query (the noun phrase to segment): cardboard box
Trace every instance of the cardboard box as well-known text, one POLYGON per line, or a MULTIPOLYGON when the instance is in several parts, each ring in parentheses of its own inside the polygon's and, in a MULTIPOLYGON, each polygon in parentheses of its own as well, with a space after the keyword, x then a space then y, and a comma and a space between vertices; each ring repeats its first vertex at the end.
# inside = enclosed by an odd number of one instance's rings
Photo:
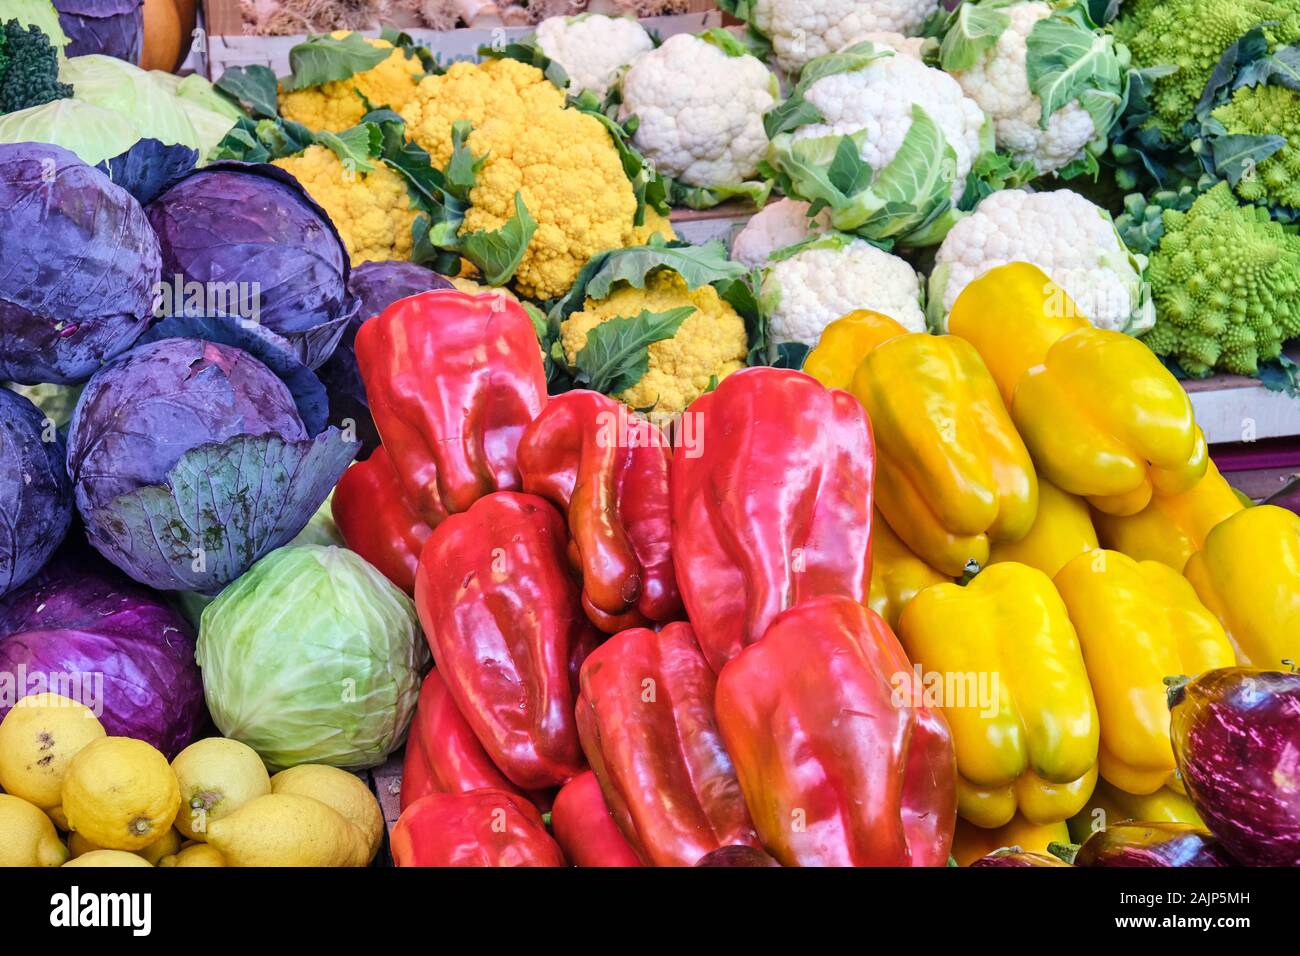
MULTIPOLYGON (((195 69, 216 81, 229 66, 259 64, 271 67, 279 76, 289 73, 288 56, 291 47, 305 39, 305 35, 289 36, 246 36, 242 34, 242 22, 238 0, 203 0, 205 31, 202 50, 197 51, 193 63, 195 69)), ((426 45, 444 62, 477 57, 478 48, 504 39, 508 41, 527 35, 533 27, 496 27, 488 29, 460 29, 449 31, 435 31, 412 26, 403 21, 391 24, 404 30, 417 41, 426 45)), ((664 37, 683 32, 696 32, 722 24, 722 17, 713 0, 689 0, 689 13, 674 16, 642 18, 646 28, 664 37)), ((378 36, 379 29, 361 32, 378 36)))

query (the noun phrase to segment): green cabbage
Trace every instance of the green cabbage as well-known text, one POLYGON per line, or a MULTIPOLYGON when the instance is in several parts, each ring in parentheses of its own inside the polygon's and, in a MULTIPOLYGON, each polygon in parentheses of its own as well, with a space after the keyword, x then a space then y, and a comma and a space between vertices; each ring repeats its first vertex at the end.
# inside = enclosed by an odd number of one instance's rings
POLYGON ((0 144, 33 141, 52 143, 67 148, 90 166, 122 154, 141 139, 152 138, 166 145, 179 144, 196 150, 204 159, 235 125, 240 111, 214 93, 210 84, 201 77, 178 78, 164 72, 143 70, 123 60, 96 54, 66 58, 60 67, 59 80, 72 86, 74 96, 0 117, 0 144))
POLYGON ((208 708, 220 732, 255 749, 273 772, 306 762, 354 769, 378 765, 403 742, 429 658, 412 602, 369 563, 351 551, 334 547, 288 546, 269 553, 229 586, 202 613, 196 656, 201 670, 208 708))

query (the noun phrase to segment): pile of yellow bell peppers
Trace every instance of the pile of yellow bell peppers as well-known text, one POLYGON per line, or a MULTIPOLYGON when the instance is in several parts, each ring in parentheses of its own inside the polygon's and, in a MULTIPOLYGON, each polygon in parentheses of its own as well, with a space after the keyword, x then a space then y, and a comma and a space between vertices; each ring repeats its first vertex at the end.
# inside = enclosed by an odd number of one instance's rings
POLYGON ((1121 333, 1093 328, 1058 286, 1032 265, 1017 262, 991 271, 965 289, 950 312, 947 335, 910 333, 886 315, 857 311, 829 325, 803 368, 829 387, 848 389, 869 412, 877 444, 876 525, 869 604, 895 628, 915 666, 978 698, 941 701, 956 743, 960 824, 953 852, 960 864, 1002 845, 1039 850, 1122 818, 1198 822, 1176 776, 1164 679, 1236 664, 1275 669, 1300 660, 1300 517, 1283 509, 1244 502, 1214 467, 1185 390, 1144 345, 1121 333), (983 674, 983 683, 950 678, 983 674))

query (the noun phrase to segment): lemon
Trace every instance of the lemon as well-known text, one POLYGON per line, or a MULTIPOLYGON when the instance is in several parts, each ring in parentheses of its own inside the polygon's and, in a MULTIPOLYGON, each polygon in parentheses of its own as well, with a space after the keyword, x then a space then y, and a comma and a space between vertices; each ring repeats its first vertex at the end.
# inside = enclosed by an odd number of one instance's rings
POLYGON ((0 785, 7 793, 23 798, 43 810, 59 805, 63 775, 72 757, 87 743, 106 735, 103 726, 90 709, 67 697, 48 693, 27 696, 18 701, 0 724, 0 785))
POLYGON ((92 867, 96 868, 113 867, 152 867, 150 863, 134 853, 119 850, 103 849, 97 849, 84 854, 63 864, 64 867, 92 867))
POLYGON ((262 760, 254 750, 241 742, 224 738, 215 737, 197 741, 186 748, 171 762, 180 790, 180 803, 175 825, 187 838, 204 841, 206 827, 213 821, 229 814, 250 800, 272 792, 271 781, 262 760))
POLYGON ((358 829, 331 807, 315 799, 295 794, 272 794, 252 800, 228 816, 210 823, 207 834, 209 844, 221 852, 230 867, 275 866, 322 867, 339 867, 359 864, 366 854, 365 841, 358 829))
POLYGON ((60 866, 68 859, 68 852, 59 838, 50 819, 35 805, 17 796, 0 793, 0 867, 60 866))
POLYGON ((297 794, 314 798, 333 808, 358 828, 365 839, 368 852, 362 864, 368 864, 377 852, 383 837, 384 823, 379 803, 364 782, 354 774, 334 767, 319 765, 301 765, 278 773, 270 779, 272 792, 297 794))
POLYGON ((66 817, 61 804, 46 810, 47 815, 58 829, 64 832, 69 832, 70 828, 67 823, 66 817))
POLYGON ((224 856, 214 847, 201 843, 197 843, 181 849, 178 853, 162 858, 158 865, 165 868, 178 867, 223 867, 227 865, 224 856))
POLYGON ((100 848, 130 851, 141 850, 165 835, 177 814, 180 796, 176 777, 166 759, 160 752, 145 742, 125 737, 103 737, 88 744, 76 754, 67 768, 62 791, 62 806, 69 826, 100 848))
MULTIPOLYGON (((169 829, 161 838, 134 853, 152 865, 158 865, 160 859, 178 853, 181 847, 183 837, 174 829, 169 829)), ((90 852, 103 849, 93 843, 80 832, 72 832, 68 838, 68 849, 72 858, 77 858, 90 852)))

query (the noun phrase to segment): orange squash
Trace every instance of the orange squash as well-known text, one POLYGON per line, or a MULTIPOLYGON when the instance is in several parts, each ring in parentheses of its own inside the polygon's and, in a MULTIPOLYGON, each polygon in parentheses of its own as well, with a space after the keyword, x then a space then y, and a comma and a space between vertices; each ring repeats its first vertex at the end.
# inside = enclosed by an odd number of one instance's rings
POLYGON ((141 65, 144 69, 155 69, 171 72, 179 65, 183 38, 181 19, 175 0, 144 0, 143 11, 143 47, 141 65))

